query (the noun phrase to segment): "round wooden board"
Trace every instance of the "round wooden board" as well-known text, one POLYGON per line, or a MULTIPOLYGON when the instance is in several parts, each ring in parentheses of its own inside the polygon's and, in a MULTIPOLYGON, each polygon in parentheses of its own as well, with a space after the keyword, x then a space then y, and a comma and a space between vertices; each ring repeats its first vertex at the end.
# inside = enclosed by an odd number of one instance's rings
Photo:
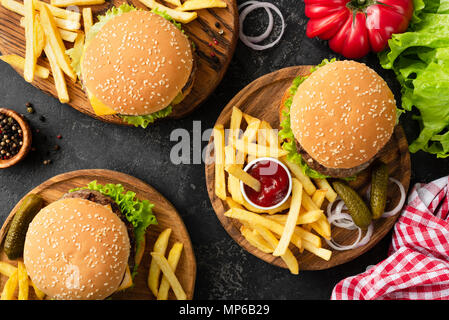
MULTIPOLYGON (((86 186, 89 182, 96 180, 101 184, 114 183, 123 185, 125 189, 135 192, 138 199, 146 199, 155 205, 153 211, 159 224, 150 226, 146 235, 146 246, 144 255, 134 282, 134 287, 113 295, 112 299, 129 300, 142 300, 155 299, 147 286, 147 277, 151 258, 150 253, 159 234, 166 228, 171 228, 172 232, 168 248, 172 247, 175 242, 181 242, 184 246, 183 252, 176 271, 177 276, 189 299, 193 299, 196 276, 196 262, 193 249, 188 232, 180 216, 171 203, 152 187, 138 179, 122 173, 108 170, 94 169, 96 170, 82 170, 65 173, 51 178, 29 192, 42 196, 46 205, 59 199, 71 189, 86 186)), ((20 204, 20 201, 11 212, 0 231, 0 243, 2 244, 6 234, 8 226, 20 204)), ((17 265, 16 261, 10 261, 2 250, 0 254, 0 261, 5 261, 17 265)), ((0 288, 4 287, 7 277, 0 275, 0 288)), ((172 291, 170 290, 169 299, 176 299, 172 291)), ((30 293, 34 299, 34 291, 30 289, 30 293)))
MULTIPOLYGON (((250 115, 269 122, 273 128, 279 128, 279 110, 280 102, 286 90, 290 87, 293 80, 296 76, 309 74, 311 66, 296 66, 282 69, 258 78, 243 89, 228 103, 217 120, 216 124, 221 124, 228 129, 233 105, 250 115)), ((208 193, 213 207, 221 223, 230 236, 241 246, 250 253, 271 264, 285 268, 287 267, 280 258, 264 253, 248 243, 239 230, 241 224, 236 220, 225 217, 224 214, 229 208, 226 203, 217 197, 214 190, 215 180, 215 167, 212 159, 213 155, 213 137, 210 138, 208 149, 209 158, 205 170, 208 193)), ((332 250, 332 256, 330 260, 326 261, 306 251, 300 254, 296 248, 290 247, 298 259, 300 270, 317 270, 326 269, 349 261, 359 256, 371 248, 386 235, 395 223, 397 216, 374 221, 374 230, 373 235, 369 243, 362 247, 347 251, 334 251, 323 241, 323 247, 332 250)), ((407 191, 410 183, 411 167, 408 145, 402 126, 397 126, 391 140, 383 150, 380 159, 388 165, 389 175, 401 181, 407 191)), ((351 244, 356 238, 357 232, 350 231, 332 226, 332 236, 340 244, 351 244)), ((366 193, 370 180, 370 167, 358 175, 357 180, 350 183, 362 196, 366 193)), ((388 197, 390 201, 387 209, 397 204, 400 198, 399 189, 389 186, 388 197)), ((328 205, 324 202, 323 207, 328 205)))
MULTIPOLYGON (((168 118, 179 119, 194 111, 216 88, 224 76, 235 50, 238 37, 238 10, 235 0, 223 0, 228 4, 227 8, 202 9, 198 11, 198 18, 191 22, 183 25, 183 29, 196 46, 195 59, 197 67, 194 85, 191 92, 180 104, 173 108, 173 112, 168 118), (214 52, 215 58, 210 54, 214 52), (216 44, 212 40, 216 38, 216 44), (220 23, 217 28, 216 23, 220 23), (220 34, 220 30, 224 31, 220 34)), ((13 12, 0 5, 0 51, 3 55, 14 54, 25 57, 25 45, 24 28, 20 27, 20 15, 13 12)), ((79 81, 75 84, 67 78, 67 82, 70 99, 69 105, 77 110, 101 121, 123 125, 127 125, 118 115, 106 116, 96 116, 79 81)), ((137 0, 111 0, 102 5, 91 6, 94 17, 104 14, 111 6, 118 6, 125 2, 142 9, 149 9, 137 0)), ((43 91, 57 98, 53 77, 51 76, 47 79, 36 78, 32 84, 43 91)), ((41 57, 37 63, 49 68, 48 59, 41 57)), ((65 42, 67 49, 73 46, 73 44, 65 42)), ((22 70, 15 69, 19 74, 23 74, 22 70)))

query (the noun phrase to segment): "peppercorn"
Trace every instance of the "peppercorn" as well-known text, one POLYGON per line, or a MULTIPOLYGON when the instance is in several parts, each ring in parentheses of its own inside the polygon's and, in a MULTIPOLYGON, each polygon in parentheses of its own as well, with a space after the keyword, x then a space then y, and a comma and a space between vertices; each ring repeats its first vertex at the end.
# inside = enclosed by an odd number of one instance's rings
POLYGON ((22 130, 17 122, 17 121, 3 113, 0 113, 0 159, 5 160, 9 159, 15 156, 20 150, 23 144, 23 137, 22 130))
POLYGON ((46 118, 45 117, 41 115, 39 118, 40 121, 45 122, 46 120, 46 118))
POLYGON ((215 25, 216 28, 219 28, 220 27, 220 23, 218 22, 216 22, 215 25))

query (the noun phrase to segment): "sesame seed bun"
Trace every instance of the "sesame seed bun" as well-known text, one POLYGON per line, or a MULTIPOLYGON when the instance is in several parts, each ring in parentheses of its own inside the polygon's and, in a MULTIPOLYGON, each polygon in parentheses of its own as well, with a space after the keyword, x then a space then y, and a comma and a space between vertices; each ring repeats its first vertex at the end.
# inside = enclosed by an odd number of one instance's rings
POLYGON ((32 221, 27 232, 24 249, 24 262, 29 275, 35 286, 54 299, 71 300, 86 300, 105 299, 117 290, 124 276, 130 252, 130 244, 126 227, 119 217, 111 211, 110 206, 103 206, 97 203, 83 199, 68 198, 54 202, 40 211, 32 221))
POLYGON ((182 90, 187 83, 191 74, 193 66, 192 48, 188 39, 175 25, 157 14, 147 11, 139 10, 122 14, 107 22, 90 42, 85 50, 82 63, 82 80, 85 87, 99 100, 119 114, 128 115, 147 115, 166 108, 182 90))
POLYGON ((353 61, 338 61, 320 67, 307 78, 299 87, 294 97, 290 111, 291 129, 298 143, 313 160, 317 161, 322 167, 336 169, 365 168, 364 164, 369 163, 391 138, 396 122, 396 104, 393 94, 384 80, 373 70, 364 64, 353 61))

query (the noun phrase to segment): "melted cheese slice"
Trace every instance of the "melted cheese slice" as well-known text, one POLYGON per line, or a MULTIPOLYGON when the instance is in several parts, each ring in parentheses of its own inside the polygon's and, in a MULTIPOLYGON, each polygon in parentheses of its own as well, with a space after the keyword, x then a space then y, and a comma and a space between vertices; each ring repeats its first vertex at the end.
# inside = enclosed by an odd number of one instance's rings
POLYGON ((88 97, 91 105, 96 115, 100 116, 107 115, 113 115, 117 113, 117 112, 106 105, 92 94, 88 89, 87 91, 88 97))

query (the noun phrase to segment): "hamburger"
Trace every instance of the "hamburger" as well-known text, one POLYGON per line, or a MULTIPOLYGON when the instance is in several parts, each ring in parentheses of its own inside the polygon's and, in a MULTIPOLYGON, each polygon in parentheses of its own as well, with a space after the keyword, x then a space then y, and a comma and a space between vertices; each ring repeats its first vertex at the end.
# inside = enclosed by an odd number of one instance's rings
POLYGON ((284 95, 280 107, 280 136, 283 141, 282 147, 288 152, 288 160, 300 165, 305 173, 312 178, 336 178, 351 179, 371 164, 379 155, 382 149, 391 138, 397 121, 396 101, 392 92, 384 80, 373 70, 362 63, 351 61, 326 61, 312 69, 309 76, 298 76, 284 95))
POLYGON ((74 49, 68 50, 73 62, 72 65, 77 72, 94 112, 99 116, 108 115, 119 115, 125 122, 137 126, 146 127, 157 119, 168 116, 192 90, 195 76, 195 67, 192 44, 183 31, 180 24, 164 13, 156 10, 151 11, 141 10, 127 4, 123 4, 119 7, 110 9, 106 14, 98 17, 98 22, 94 24, 86 35, 86 39, 82 52, 78 52, 74 49))
POLYGON ((23 255, 25 265, 33 284, 50 298, 61 300, 95 300, 104 299, 116 292, 131 287, 145 247, 145 230, 151 224, 157 223, 148 201, 140 201, 134 198, 135 194, 130 192, 124 193, 121 185, 107 185, 103 187, 93 181, 88 187, 70 192, 41 210, 30 223, 26 234, 23 255))

